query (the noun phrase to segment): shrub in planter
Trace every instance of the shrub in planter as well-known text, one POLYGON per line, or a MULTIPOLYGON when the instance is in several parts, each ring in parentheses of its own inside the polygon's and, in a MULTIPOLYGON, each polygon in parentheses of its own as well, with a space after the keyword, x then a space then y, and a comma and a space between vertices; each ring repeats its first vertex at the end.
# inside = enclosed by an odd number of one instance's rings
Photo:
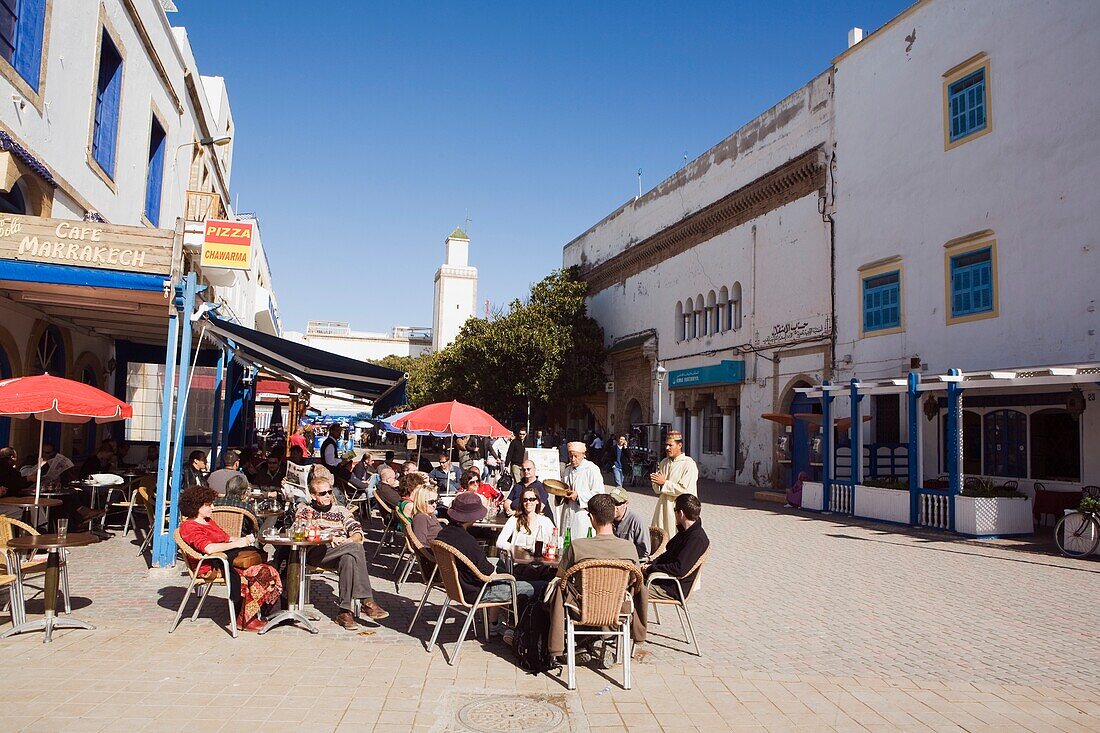
POLYGON ((865 479, 861 485, 874 488, 879 488, 904 491, 908 491, 908 481, 904 479, 894 478, 883 478, 879 479, 865 479))
POLYGON ((1012 488, 1003 486, 996 486, 991 480, 983 478, 973 478, 967 479, 961 492, 961 496, 977 498, 1017 498, 1026 497, 1026 495, 1012 488))

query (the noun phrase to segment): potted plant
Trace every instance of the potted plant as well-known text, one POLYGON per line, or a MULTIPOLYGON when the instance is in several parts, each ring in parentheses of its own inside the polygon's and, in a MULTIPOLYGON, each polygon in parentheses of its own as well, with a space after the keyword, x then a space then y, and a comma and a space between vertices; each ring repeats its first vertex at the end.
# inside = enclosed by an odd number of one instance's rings
POLYGON ((867 479, 854 487, 855 494, 853 515, 857 516, 906 525, 910 524, 910 497, 907 480, 896 477, 885 477, 874 479, 867 479))
POLYGON ((988 538, 1028 535, 1033 534, 1033 521, 1030 498, 1016 489, 1015 482, 999 486, 988 478, 972 478, 965 481, 961 494, 955 497, 955 529, 958 533, 970 536, 988 538))

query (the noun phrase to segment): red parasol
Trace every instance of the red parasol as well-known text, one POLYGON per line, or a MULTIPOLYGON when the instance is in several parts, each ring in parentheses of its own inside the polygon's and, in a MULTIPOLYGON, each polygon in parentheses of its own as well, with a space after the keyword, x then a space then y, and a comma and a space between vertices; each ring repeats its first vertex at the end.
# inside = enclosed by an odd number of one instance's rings
POLYGON ((391 424, 400 429, 448 434, 486 436, 495 438, 500 437, 511 438, 513 433, 481 409, 455 401, 427 405, 412 411, 391 424))
MULTIPOLYGON (((45 422, 83 423, 94 419, 98 424, 132 418, 133 408, 126 403, 95 387, 79 382, 45 374, 31 377, 18 377, 0 381, 0 416, 20 418, 37 417, 40 422, 39 459, 40 463, 45 422)), ((37 471, 36 501, 39 497, 41 486, 41 470, 37 471)))

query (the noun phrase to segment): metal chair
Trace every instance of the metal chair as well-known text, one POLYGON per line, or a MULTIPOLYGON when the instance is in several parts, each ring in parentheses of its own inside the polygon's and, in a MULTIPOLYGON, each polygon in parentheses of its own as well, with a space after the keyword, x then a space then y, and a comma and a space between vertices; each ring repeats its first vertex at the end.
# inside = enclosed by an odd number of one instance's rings
POLYGON ((630 631, 633 612, 633 590, 645 582, 639 566, 632 561, 593 559, 583 561, 570 567, 560 580, 565 619, 568 689, 576 690, 576 672, 575 645, 577 636, 606 636, 608 627, 617 638, 616 657, 622 657, 624 668, 624 689, 631 689, 631 642, 630 631), (594 630, 580 630, 576 627, 595 627, 594 630))
POLYGON ((496 607, 510 607, 514 618, 518 618, 518 610, 516 598, 516 582, 513 575, 495 573, 487 576, 479 570, 463 555, 454 547, 436 539, 430 544, 436 559, 436 563, 446 591, 447 597, 442 607, 431 639, 426 650, 430 653, 435 644, 449 608, 467 617, 460 632, 453 656, 447 660, 452 667, 456 662, 463 642, 478 611, 482 611, 485 636, 489 638, 488 609, 496 607), (462 563, 482 584, 476 599, 472 603, 466 600, 458 577, 457 562, 462 563), (481 602, 489 584, 496 581, 506 581, 511 587, 511 600, 507 601, 481 602))
POLYGON ((155 489, 151 490, 143 486, 139 486, 137 492, 137 496, 143 507, 147 515, 148 521, 146 535, 139 549, 139 556, 143 555, 145 551, 151 544, 155 531, 154 525, 156 517, 156 511, 154 493, 155 489))
MULTIPOLYGON (((28 535, 36 536, 40 534, 36 529, 21 521, 0 515, 0 562, 7 574, 14 574, 17 579, 12 591, 17 593, 21 609, 27 597, 23 591, 23 584, 26 576, 45 575, 47 559, 44 555, 35 556, 31 551, 21 556, 18 552, 9 548, 8 543, 15 535, 16 528, 28 535)), ((67 558, 67 552, 62 548, 60 559, 60 567, 61 591, 64 597, 64 606, 66 614, 71 612, 67 558)), ((12 603, 14 610, 15 602, 13 598, 12 603)))
POLYGON ((438 575, 438 566, 430 549, 419 545, 415 557, 415 561, 419 567, 421 574, 425 579, 425 590, 407 630, 407 633, 411 633, 413 627, 423 608, 430 593, 434 589, 439 589, 446 593, 446 589, 438 575))
MULTIPOLYGON (((196 619, 212 587, 219 584, 228 587, 229 572, 233 572, 227 556, 222 553, 203 554, 196 551, 183 541, 177 528, 173 535, 177 547, 183 556, 196 561, 193 569, 190 563, 186 563, 190 577, 190 582, 179 607, 175 618, 169 631, 170 634, 178 627, 192 591, 199 593, 200 597, 197 605, 190 619, 192 622, 196 619), (220 565, 221 577, 198 576, 197 572, 204 562, 220 565)), ((227 593, 230 629, 234 638, 238 636, 235 605, 231 594, 227 593)))
MULTIPOLYGON (((405 546, 398 560, 398 565, 404 557, 406 566, 399 574, 395 566, 395 591, 399 592, 401 584, 407 581, 414 567, 423 556, 431 553, 430 549, 421 544, 412 529, 411 522, 406 525, 405 546)), ((424 568, 420 567, 421 575, 425 580, 428 576, 424 572, 424 568)))
POLYGON ((123 502, 115 502, 109 506, 120 508, 124 506, 127 508, 126 516, 123 527, 123 536, 127 535, 131 526, 134 521, 134 508, 144 509, 139 505, 138 494, 138 490, 143 487, 148 491, 155 492, 156 480, 156 476, 143 476, 134 482, 127 501, 123 502))
POLYGON ((654 606, 654 611, 660 605, 671 605, 676 608, 681 625, 688 637, 687 641, 694 649, 693 653, 697 656, 701 656, 686 603, 691 587, 685 592, 681 581, 691 577, 693 581, 698 577, 709 553, 708 549, 687 572, 680 576, 674 576, 660 572, 653 572, 646 578, 646 588, 648 595, 648 602, 654 606), (668 598, 654 597, 651 591, 652 586, 657 581, 675 584, 676 598, 668 598))
POLYGON ((259 525, 257 518, 252 512, 239 507, 228 505, 214 506, 212 512, 212 519, 229 535, 232 540, 243 536, 243 526, 246 519, 250 521, 254 532, 258 531, 259 525))
POLYGON ((384 521, 384 529, 377 546, 371 558, 372 562, 377 556, 394 530, 396 508, 388 505, 383 498, 376 493, 374 496, 374 500, 378 507, 384 521))
POLYGON ((398 569, 409 551, 409 544, 407 540, 408 536, 412 534, 412 528, 411 519, 404 515, 401 510, 397 510, 395 513, 401 525, 405 540, 402 544, 402 547, 394 566, 393 571, 396 579, 398 569))

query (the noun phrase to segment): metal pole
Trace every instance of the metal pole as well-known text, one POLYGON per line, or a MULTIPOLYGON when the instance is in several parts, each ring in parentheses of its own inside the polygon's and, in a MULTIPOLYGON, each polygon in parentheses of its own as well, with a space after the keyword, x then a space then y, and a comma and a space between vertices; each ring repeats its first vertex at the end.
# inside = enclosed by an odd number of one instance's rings
MULTIPOLYGON (((954 532, 955 526, 955 498, 961 493, 962 483, 963 452, 962 413, 961 389, 958 382, 947 382, 947 429, 948 437, 947 456, 947 467, 949 478, 949 496, 948 500, 949 530, 954 532)), ((949 374, 953 376, 961 376, 961 371, 957 369, 950 369, 949 374)))
POLYGON ((531 433, 531 401, 528 396, 527 403, 527 408, 526 431, 529 436, 531 433))
POLYGON ((912 370, 908 375, 907 394, 908 428, 908 485, 910 496, 910 524, 916 526, 918 522, 919 506, 920 472, 920 453, 919 392, 920 374, 912 370))
POLYGON ((833 446, 833 433, 832 404, 834 397, 826 388, 832 383, 828 380, 824 380, 822 384, 822 398, 821 396, 823 429, 822 438, 823 465, 822 478, 822 511, 829 511, 830 503, 834 453, 833 446))
POLYGON ((850 411, 851 419, 852 469, 852 486, 862 483, 863 475, 863 451, 861 431, 861 418, 860 403, 863 396, 858 393, 858 388, 861 381, 857 378, 852 378, 850 383, 851 395, 851 407, 850 411))
MULTIPOLYGON (((169 513, 167 535, 171 537, 178 525, 178 501, 181 489, 184 446, 186 432, 187 402, 189 395, 190 354, 192 337, 192 326, 191 319, 194 309, 194 303, 197 292, 195 272, 188 272, 184 278, 184 288, 183 307, 181 317, 182 335, 179 356, 179 387, 176 391, 177 406, 176 413, 176 440, 173 449, 170 502, 168 507, 169 513)), ((171 557, 165 559, 165 565, 174 564, 175 558, 175 547, 171 546, 171 557)))
POLYGON ((159 567, 174 564, 174 548, 170 549, 166 546, 172 538, 161 533, 165 523, 169 477, 169 459, 172 443, 172 421, 175 403, 173 398, 175 390, 174 378, 178 344, 179 318, 178 307, 174 304, 169 310, 168 334, 165 361, 161 409, 160 446, 158 465, 156 500, 156 516, 151 522, 149 531, 155 534, 152 549, 152 564, 159 567), (170 555, 170 560, 161 560, 170 555))

